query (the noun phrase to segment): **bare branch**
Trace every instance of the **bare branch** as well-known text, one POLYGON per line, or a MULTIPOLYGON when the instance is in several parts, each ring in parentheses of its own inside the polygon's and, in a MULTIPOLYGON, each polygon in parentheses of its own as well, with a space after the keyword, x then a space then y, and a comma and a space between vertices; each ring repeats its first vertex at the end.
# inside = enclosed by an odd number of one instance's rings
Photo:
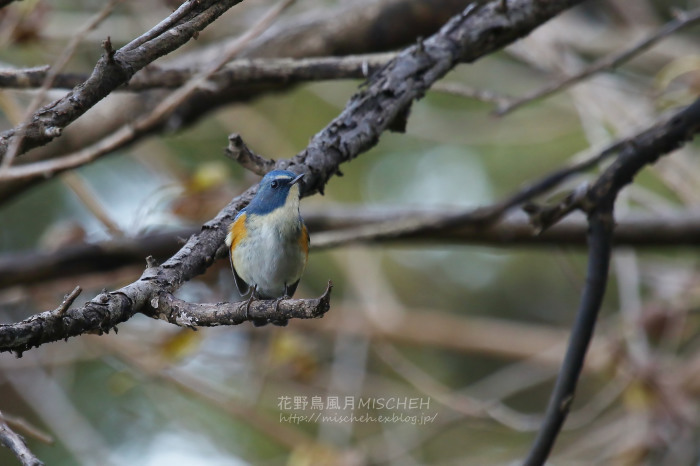
POLYGON ((4 158, 11 142, 23 132, 22 144, 18 148, 18 155, 30 149, 47 143, 59 135, 61 130, 72 122, 116 88, 129 80, 134 73, 156 59, 178 48, 200 31, 241 0, 189 0, 168 18, 176 18, 169 27, 170 34, 165 34, 156 26, 157 35, 153 37, 150 31, 141 36, 146 41, 137 49, 122 48, 111 54, 108 49, 97 64, 88 80, 75 88, 65 96, 38 110, 28 124, 3 132, 0 136, 0 157, 4 158))
POLYGON ((45 464, 37 458, 29 449, 22 438, 9 427, 4 420, 0 412, 0 443, 10 449, 20 461, 23 466, 42 466, 45 464))
MULTIPOLYGON (((502 247, 549 246, 585 247, 588 226, 584 218, 565 218, 540 234, 523 212, 513 212, 490 224, 465 221, 459 226, 384 235, 375 225, 390 223, 394 225, 410 220, 412 225, 421 221, 428 225, 438 217, 452 218, 465 212, 460 209, 427 212, 418 210, 397 208, 385 209, 352 209, 337 206, 324 210, 302 212, 310 232, 312 251, 358 244, 398 243, 412 245, 429 243, 446 244, 479 244, 502 247)), ((37 251, 0 255, 0 289, 18 285, 28 286, 37 283, 89 273, 108 272, 125 266, 142 264, 145 256, 152 255, 163 261, 176 252, 182 245, 180 238, 186 238, 198 232, 196 228, 154 233, 131 238, 116 238, 104 242, 73 245, 49 252, 37 251)), ((671 248, 700 246, 700 213, 692 210, 668 212, 662 215, 646 214, 631 214, 617 220, 614 237, 616 247, 662 247, 671 248)))
MULTIPOLYGON (((375 54, 295 59, 291 58, 239 59, 231 61, 225 68, 209 77, 206 86, 214 86, 218 88, 255 85, 251 90, 260 85, 283 84, 287 85, 299 82, 338 79, 365 79, 395 56, 395 53, 377 53, 375 54)), ((160 88, 167 89, 181 86, 203 71, 203 67, 173 68, 162 68, 151 65, 138 72, 125 84, 114 90, 134 92, 160 88)), ((31 89, 40 86, 48 74, 49 66, 22 69, 0 69, 0 88, 31 89)), ((71 88, 86 80, 88 75, 68 73, 56 75, 52 88, 71 88)))
POLYGON ((613 216, 614 196, 605 207, 592 213, 589 218, 590 225, 589 244, 589 259, 586 282, 562 367, 548 405, 543 424, 524 464, 528 466, 538 466, 544 464, 567 416, 574 398, 574 394, 588 348, 593 335, 595 325, 605 292, 612 246, 613 216))
MULTIPOLYGON (((111 0, 104 5, 102 9, 89 20, 70 40, 55 62, 52 68, 48 70, 39 90, 34 96, 25 111, 22 121, 19 126, 19 130, 11 141, 4 156, 0 162, 0 173, 9 167, 12 163, 22 142, 24 135, 27 130, 28 119, 37 109, 46 96, 47 92, 52 86, 57 74, 60 73, 70 59, 74 54, 77 47, 87 34, 98 26, 103 20, 107 18, 117 4, 123 0, 111 0)), ((57 127, 50 132, 60 136, 60 128, 57 127)))
MULTIPOLYGON (((469 0, 357 0, 309 16, 308 12, 293 17, 272 28, 248 46, 243 53, 245 57, 302 57, 352 54, 394 49, 415 43, 416 37, 426 37, 435 33, 446 20, 463 9, 469 0), (392 17, 391 27, 386 27, 385 17, 392 17)), ((51 147, 38 148, 24 157, 33 161, 52 159, 71 152, 80 151, 104 138, 109 137, 123 125, 133 121, 133 116, 150 112, 159 102, 158 96, 152 96, 148 99, 131 99, 128 103, 119 105, 110 118, 96 127, 80 119, 66 128, 64 137, 54 141, 51 147)), ((273 84, 262 86, 214 86, 209 80, 206 88, 189 97, 163 124, 143 133, 136 133, 129 142, 133 142, 166 128, 171 131, 182 129, 205 115, 231 103, 248 101, 266 93, 285 89, 286 84, 273 84)), ((230 38, 219 43, 181 54, 170 61, 170 66, 200 69, 218 59, 230 38)), ((45 180, 44 178, 0 183, 0 203, 45 180)))
POLYGON ((598 60, 577 73, 552 82, 535 91, 531 92, 520 98, 514 99, 502 99, 498 104, 495 114, 499 116, 503 116, 532 101, 549 96, 572 86, 599 72, 616 68, 648 49, 663 39, 676 32, 695 23, 700 21, 700 8, 678 16, 666 24, 651 35, 637 42, 626 49, 598 60))
POLYGON ((229 144, 225 151, 225 155, 238 163, 245 168, 258 175, 262 176, 273 169, 276 162, 272 159, 268 160, 250 150, 244 142, 239 134, 234 133, 229 136, 229 144))
POLYGON ((614 224, 613 209, 618 194, 644 166, 655 162, 659 157, 672 151, 684 144, 700 130, 700 98, 676 114, 658 131, 643 132, 637 139, 639 145, 627 144, 615 160, 583 196, 578 196, 577 206, 589 213, 590 232, 589 237, 589 263, 585 287, 565 358, 547 409, 544 422, 532 447, 525 464, 531 466, 544 464, 569 411, 588 346, 592 337, 597 317, 605 291, 611 251, 614 224))
POLYGON ((606 197, 632 181, 637 172, 646 165, 653 163, 661 156, 674 150, 691 140, 696 133, 700 132, 700 98, 693 103, 669 116, 663 117, 658 123, 631 138, 615 143, 619 150, 618 156, 593 185, 584 187, 573 193, 560 203, 553 206, 541 207, 533 204, 527 207, 534 225, 541 230, 548 228, 577 208, 590 212, 606 197))
POLYGON ((176 325, 190 328, 229 325, 238 325, 248 321, 256 323, 263 322, 268 323, 285 322, 290 319, 304 319, 321 318, 330 308, 330 295, 332 288, 332 284, 329 280, 326 290, 319 298, 311 299, 287 299, 279 301, 273 300, 254 300, 247 309, 247 301, 232 303, 190 303, 176 298, 171 294, 167 293, 155 298, 156 302, 150 303, 155 310, 153 317, 169 322, 176 325))
POLYGON ((98 143, 75 154, 68 155, 59 159, 45 161, 22 165, 18 167, 10 168, 0 172, 0 181, 5 180, 31 179, 38 177, 48 178, 56 174, 85 164, 133 141, 139 134, 143 134, 158 126, 180 105, 206 83, 207 79, 219 70, 238 53, 244 48, 247 43, 260 34, 277 18, 285 8, 292 4, 296 0, 283 0, 227 48, 219 59, 183 85, 164 98, 150 113, 139 118, 135 121, 126 124, 98 143))
MULTIPOLYGON (((504 16, 494 4, 487 4, 480 8, 472 6, 452 19, 436 34, 424 41, 405 50, 384 68, 371 77, 365 88, 351 99, 345 110, 324 129, 315 135, 307 148, 291 160, 277 162, 277 168, 287 168, 307 175, 304 196, 322 190, 331 176, 337 173, 339 165, 352 159, 376 144, 381 133, 394 125, 396 119, 404 116, 412 101, 422 96, 426 89, 458 63, 464 61, 472 61, 521 37, 555 15, 581 0, 568 0, 541 3, 530 0, 514 0, 509 4, 508 15, 504 16)), ((156 298, 175 291, 187 280, 202 273, 217 259, 227 255, 227 249, 223 244, 226 231, 238 211, 250 201, 256 188, 250 188, 224 208, 215 218, 204 224, 200 233, 194 236, 173 256, 160 266, 147 268, 140 279, 114 292, 101 294, 78 309, 70 309, 59 319, 49 311, 26 320, 21 332, 15 332, 12 325, 0 325, 0 350, 21 352, 41 344, 96 329, 106 331, 138 312, 151 314, 159 302, 156 298), (38 319, 49 321, 54 325, 43 326, 32 322, 38 319)))

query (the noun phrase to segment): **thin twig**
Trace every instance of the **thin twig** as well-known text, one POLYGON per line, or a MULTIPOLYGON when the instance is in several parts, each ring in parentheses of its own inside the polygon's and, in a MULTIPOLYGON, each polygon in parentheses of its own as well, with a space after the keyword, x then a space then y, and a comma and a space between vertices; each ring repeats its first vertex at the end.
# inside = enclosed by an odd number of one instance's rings
POLYGON ((101 222, 110 234, 117 237, 123 237, 124 233, 119 226, 111 217, 99 200, 95 192, 84 180, 81 175, 76 172, 67 172, 62 174, 62 180, 73 192, 94 217, 101 222))
POLYGON ((268 172, 273 169, 276 162, 272 159, 268 160, 249 149, 238 133, 233 133, 228 136, 229 144, 225 151, 225 155, 238 163, 245 168, 258 175, 263 176, 268 172))
POLYGON ((80 294, 82 292, 82 288, 80 286, 76 286, 73 291, 64 297, 64 299, 57 309, 54 312, 60 315, 64 314, 68 310, 75 300, 80 294))
POLYGON ((170 15, 150 30, 130 42, 121 49, 125 51, 130 51, 162 35, 174 26, 192 10, 197 3, 193 1, 186 1, 170 15))
POLYGON ((54 444, 54 439, 51 435, 31 424, 23 418, 12 416, 5 413, 0 414, 7 424, 16 430, 21 431, 26 435, 30 436, 46 444, 54 444))
POLYGON ((494 103, 500 106, 512 101, 512 97, 494 92, 489 90, 473 88, 460 83, 452 82, 439 82, 432 86, 431 90, 437 92, 450 94, 489 103, 494 103))
POLYGON ((532 101, 548 96, 572 86, 599 72, 616 68, 654 45, 661 40, 678 31, 695 23, 700 20, 700 8, 678 16, 667 23, 651 35, 633 44, 628 48, 619 52, 600 59, 577 73, 552 82, 520 98, 500 101, 494 113, 499 116, 503 116, 532 101))
MULTIPOLYGON (((210 76, 205 86, 214 86, 218 89, 237 86, 268 84, 290 84, 298 82, 338 79, 365 79, 396 56, 396 53, 373 53, 364 55, 312 57, 298 59, 288 58, 236 59, 229 62, 224 68, 210 76)), ((121 92, 136 92, 154 89, 171 89, 179 87, 210 67, 162 68, 150 66, 138 72, 125 84, 114 90, 121 92)), ((32 89, 41 85, 49 71, 48 65, 30 68, 0 70, 0 88, 32 89)), ((54 89, 70 89, 85 81, 89 76, 85 74, 66 73, 56 75, 53 84, 54 89)))
POLYGON ((21 436, 17 434, 7 425, 0 412, 0 443, 10 449, 20 461, 23 466, 42 466, 45 464, 37 458, 29 449, 21 436))

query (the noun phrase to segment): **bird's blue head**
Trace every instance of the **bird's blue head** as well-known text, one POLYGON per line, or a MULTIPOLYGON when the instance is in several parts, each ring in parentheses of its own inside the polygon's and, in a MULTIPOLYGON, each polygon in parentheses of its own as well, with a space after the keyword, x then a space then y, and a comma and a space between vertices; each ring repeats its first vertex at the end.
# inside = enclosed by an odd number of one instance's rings
POLYGON ((297 175, 291 171, 279 170, 275 170, 266 174, 260 182, 257 193, 246 209, 247 212, 260 215, 269 213, 287 204, 288 199, 297 205, 300 195, 300 191, 298 183, 303 177, 303 174, 297 175))

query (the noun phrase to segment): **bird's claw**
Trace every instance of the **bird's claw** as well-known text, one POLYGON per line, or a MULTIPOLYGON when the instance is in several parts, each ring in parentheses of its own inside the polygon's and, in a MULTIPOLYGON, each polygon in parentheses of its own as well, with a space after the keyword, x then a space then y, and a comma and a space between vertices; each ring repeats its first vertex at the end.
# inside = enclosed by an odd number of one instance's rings
POLYGON ((250 307, 252 303, 255 299, 255 290, 252 290, 249 298, 246 303, 245 318, 245 320, 250 320, 249 311, 250 311, 250 307))
MULTIPOLYGON (((290 296, 286 294, 285 295, 281 297, 276 299, 275 304, 274 310, 276 315, 279 313, 279 307, 280 303, 284 300, 291 299, 291 296, 290 296)), ((271 321, 274 325, 279 326, 287 326, 288 324, 288 319, 276 319, 271 321)))

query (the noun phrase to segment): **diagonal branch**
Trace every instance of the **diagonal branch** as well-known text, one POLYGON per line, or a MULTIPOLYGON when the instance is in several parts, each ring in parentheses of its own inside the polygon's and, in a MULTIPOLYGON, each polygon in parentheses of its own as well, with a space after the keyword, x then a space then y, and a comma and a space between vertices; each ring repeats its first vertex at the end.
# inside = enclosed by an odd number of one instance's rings
POLYGON ((87 163, 133 141, 139 134, 143 134, 161 125, 164 120, 199 89, 208 79, 244 48, 246 44, 263 32, 286 8, 296 0, 283 0, 272 8, 243 34, 228 46, 217 60, 160 101, 153 111, 121 127, 108 137, 100 141, 93 147, 89 147, 76 154, 69 155, 59 159, 33 163, 11 168, 0 172, 0 180, 27 179, 39 177, 48 178, 56 174, 87 163))
POLYGON ((590 230, 588 238, 589 250, 589 259, 586 282, 562 367, 560 371, 545 414, 545 419, 527 459, 524 464, 528 466, 534 466, 544 464, 567 416, 573 401, 574 394, 588 348, 592 338, 597 318, 605 292, 612 245, 613 217, 613 199, 604 207, 596 210, 589 217, 590 230))
POLYGON ((655 162, 660 157, 680 147, 700 131, 700 98, 671 118, 659 136, 652 131, 643 134, 641 140, 647 144, 640 146, 626 145, 616 159, 580 199, 576 206, 589 212, 589 262, 585 287, 563 365, 546 411, 544 422, 532 447, 525 464, 531 466, 544 464, 567 416, 595 325, 605 291, 611 249, 614 224, 613 207, 618 194, 626 185, 630 184, 638 172, 647 165, 655 162))
POLYGON ((695 102, 663 118, 656 124, 633 137, 619 142, 619 155, 593 185, 587 186, 573 193, 560 203, 553 206, 543 207, 532 204, 527 209, 533 223, 539 230, 545 230, 576 209, 588 211, 600 203, 608 196, 630 183, 635 175, 646 165, 654 163, 659 157, 680 147, 700 132, 700 97, 695 102))
POLYGON ((663 39, 682 29, 700 21, 700 8, 690 12, 679 15, 652 34, 633 44, 626 49, 598 60, 577 73, 552 82, 517 99, 502 99, 497 102, 496 115, 503 116, 532 101, 546 97, 572 86, 599 72, 616 68, 648 49, 663 39))
POLYGON ((29 449, 21 436, 14 432, 7 424, 0 413, 0 443, 10 449, 20 461, 23 466, 42 466, 45 464, 37 458, 29 449))
POLYGON ((25 131, 27 130, 27 121, 38 108, 41 103, 45 98, 48 91, 52 86, 56 77, 62 70, 76 51, 77 47, 88 33, 96 28, 100 23, 106 19, 121 0, 111 0, 104 5, 100 11, 96 14, 79 30, 72 36, 69 42, 59 56, 45 75, 39 90, 33 97, 27 108, 24 110, 22 119, 19 125, 20 130, 14 135, 0 164, 0 173, 11 165, 24 138, 25 131))
MULTIPOLYGON (((471 61, 496 50, 527 34, 545 21, 582 0, 567 0, 543 2, 531 0, 512 0, 506 13, 500 7, 501 2, 491 3, 476 9, 474 5, 452 19, 437 33, 426 40, 405 50, 369 80, 366 87, 352 98, 342 113, 312 139, 308 147, 290 161, 277 162, 277 168, 288 168, 306 175, 305 195, 322 191, 331 176, 337 173, 340 164, 351 160, 377 143, 382 132, 404 122, 412 100, 422 97, 427 88, 443 76, 460 61, 471 61)), ((226 255, 224 240, 226 230, 239 210, 249 203, 256 190, 255 186, 236 198, 213 219, 204 224, 200 233, 191 237, 177 253, 160 266, 149 267, 138 280, 114 292, 101 294, 81 307, 68 310, 53 326, 37 325, 31 328, 23 328, 20 339, 14 338, 15 325, 0 325, 0 350, 21 352, 47 342, 80 334, 91 328, 106 330, 140 312, 150 315, 159 303, 158 297, 176 290, 186 281, 202 273, 218 259, 226 255)), ((27 320, 42 318, 41 314, 27 320)))
POLYGON ((189 0, 181 6, 162 23, 135 40, 140 46, 132 48, 133 42, 116 51, 112 51, 109 39, 103 43, 105 52, 96 65, 90 77, 66 95, 35 112, 29 123, 4 132, 0 134, 0 159, 4 157, 11 143, 16 137, 23 136, 17 154, 21 154, 30 149, 47 143, 59 135, 64 128, 119 86, 127 82, 137 71, 162 56, 180 47, 233 6, 243 0, 189 0))

